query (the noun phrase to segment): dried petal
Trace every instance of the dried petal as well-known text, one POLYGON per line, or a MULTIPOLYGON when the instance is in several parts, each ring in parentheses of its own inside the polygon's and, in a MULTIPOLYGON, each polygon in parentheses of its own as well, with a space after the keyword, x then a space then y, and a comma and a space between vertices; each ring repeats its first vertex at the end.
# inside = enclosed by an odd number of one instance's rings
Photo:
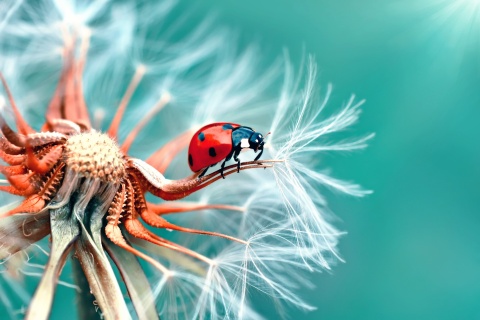
POLYGON ((116 265, 124 281, 138 317, 141 320, 159 319, 157 310, 156 310, 153 296, 149 282, 136 256, 129 252, 115 245, 108 239, 105 237, 103 243, 105 248, 116 265))
POLYGON ((45 211, 34 215, 30 214, 18 214, 0 219, 0 259, 4 259, 10 255, 26 248, 31 244, 40 240, 50 233, 50 217, 48 211, 45 211))
POLYGON ((130 315, 121 291, 117 280, 109 262, 101 245, 96 243, 91 236, 83 222, 79 218, 84 218, 77 216, 77 220, 82 229, 80 240, 75 242, 76 255, 79 260, 80 264, 89 283, 91 291, 94 295, 98 304, 102 311, 104 319, 131 319, 130 315))
POLYGON ((66 205, 59 208, 50 210, 50 222, 52 230, 52 245, 49 260, 45 267, 45 271, 39 285, 31 302, 27 313, 25 319, 37 320, 48 319, 50 312, 57 284, 58 278, 64 265, 72 244, 79 235, 79 229, 78 225, 74 220, 70 219, 70 206, 66 205))

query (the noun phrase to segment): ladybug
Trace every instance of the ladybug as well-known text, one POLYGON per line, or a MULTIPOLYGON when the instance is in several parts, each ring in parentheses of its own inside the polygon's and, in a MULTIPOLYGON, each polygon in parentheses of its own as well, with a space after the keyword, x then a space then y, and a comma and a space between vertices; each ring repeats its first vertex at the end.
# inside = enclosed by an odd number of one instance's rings
POLYGON ((238 157, 242 149, 247 148, 253 149, 255 152, 260 151, 254 161, 258 160, 262 156, 264 145, 264 136, 251 128, 237 124, 224 122, 220 122, 207 125, 198 130, 193 136, 190 142, 188 153, 188 161, 190 168, 193 172, 197 172, 204 170, 199 177, 200 178, 207 172, 208 168, 224 160, 221 166, 221 176, 225 178, 223 172, 226 162, 233 158, 237 163, 237 171, 240 172, 240 161, 238 157))

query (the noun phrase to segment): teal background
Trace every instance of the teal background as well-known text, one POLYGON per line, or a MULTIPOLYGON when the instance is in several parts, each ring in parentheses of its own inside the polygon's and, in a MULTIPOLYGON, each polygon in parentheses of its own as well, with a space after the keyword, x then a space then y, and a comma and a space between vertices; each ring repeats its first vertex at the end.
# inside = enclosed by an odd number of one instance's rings
MULTIPOLYGON (((377 135, 365 151, 326 157, 324 164, 331 167, 336 177, 351 179, 374 191, 373 195, 361 199, 329 194, 331 208, 340 218, 336 225, 349 233, 340 241, 340 251, 346 262, 334 267, 332 272, 314 276, 315 290, 305 291, 304 296, 319 309, 306 315, 292 310, 293 318, 312 319, 480 319, 480 226, 478 184, 480 177, 479 163, 480 79, 480 17, 472 21, 460 9, 476 1, 420 1, 332 0, 288 1, 221 1, 205 0, 182 2, 179 9, 191 11, 194 18, 200 18, 213 11, 217 13, 217 23, 237 30, 245 42, 259 40, 267 56, 276 57, 284 47, 289 50, 293 61, 300 61, 303 49, 315 55, 319 66, 319 84, 334 83, 334 101, 346 101, 351 93, 367 100, 360 122, 350 134, 373 132, 377 135), (447 14, 448 18, 438 17, 446 7, 455 3, 461 8, 447 14)), ((466 11, 480 16, 472 8, 466 11)))
MULTIPOLYGON (((180 2, 168 19, 175 20, 176 14, 190 13, 185 28, 193 28, 207 16, 216 14, 215 26, 226 26, 238 32, 240 49, 253 41, 260 44, 266 58, 276 59, 286 47, 293 61, 299 63, 305 52, 314 54, 319 66, 319 85, 334 84, 331 109, 339 108, 354 92, 358 98, 367 100, 359 123, 348 133, 352 136, 375 132, 376 136, 366 150, 345 155, 330 155, 322 159, 323 166, 332 167, 335 177, 356 181, 375 193, 361 200, 329 193, 330 206, 339 218, 335 225, 349 233, 341 239, 339 251, 347 263, 339 263, 330 273, 312 274, 315 290, 305 289, 302 295, 319 309, 309 313, 288 309, 292 319, 480 319, 480 224, 478 191, 480 150, 478 141, 480 130, 480 6, 475 21, 468 20, 459 9, 446 18, 439 18, 439 13, 451 3, 462 5, 473 4, 475 0, 422 0, 387 1, 371 0, 235 1, 189 0, 180 2)), ((71 304, 74 293, 72 289, 59 286, 51 319, 63 319, 66 314, 74 314, 71 304)), ((267 317, 274 318, 272 310, 260 309, 267 317)), ((68 264, 65 274, 70 272, 68 264)))

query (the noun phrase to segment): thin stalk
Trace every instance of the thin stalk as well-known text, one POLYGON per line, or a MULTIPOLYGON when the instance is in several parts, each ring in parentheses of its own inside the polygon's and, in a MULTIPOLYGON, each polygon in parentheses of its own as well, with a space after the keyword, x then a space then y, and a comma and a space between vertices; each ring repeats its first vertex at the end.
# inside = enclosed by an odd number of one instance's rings
POLYGON ((76 300, 78 319, 81 320, 100 320, 102 315, 98 312, 94 306, 95 301, 95 297, 90 293, 90 287, 78 260, 75 258, 70 261, 72 261, 72 271, 75 284, 77 285, 79 289, 77 292, 77 300, 76 300))

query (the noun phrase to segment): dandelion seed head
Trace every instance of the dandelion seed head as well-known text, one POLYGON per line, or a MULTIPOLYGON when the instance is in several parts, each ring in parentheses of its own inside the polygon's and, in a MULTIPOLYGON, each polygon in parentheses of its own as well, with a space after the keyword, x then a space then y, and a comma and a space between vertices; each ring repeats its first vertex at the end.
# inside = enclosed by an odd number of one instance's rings
POLYGON ((81 176, 89 178, 97 178, 105 182, 118 183, 126 177, 126 170, 125 159, 116 142, 107 135, 96 131, 81 133, 73 136, 68 139, 65 145, 65 162, 69 168, 81 176))

